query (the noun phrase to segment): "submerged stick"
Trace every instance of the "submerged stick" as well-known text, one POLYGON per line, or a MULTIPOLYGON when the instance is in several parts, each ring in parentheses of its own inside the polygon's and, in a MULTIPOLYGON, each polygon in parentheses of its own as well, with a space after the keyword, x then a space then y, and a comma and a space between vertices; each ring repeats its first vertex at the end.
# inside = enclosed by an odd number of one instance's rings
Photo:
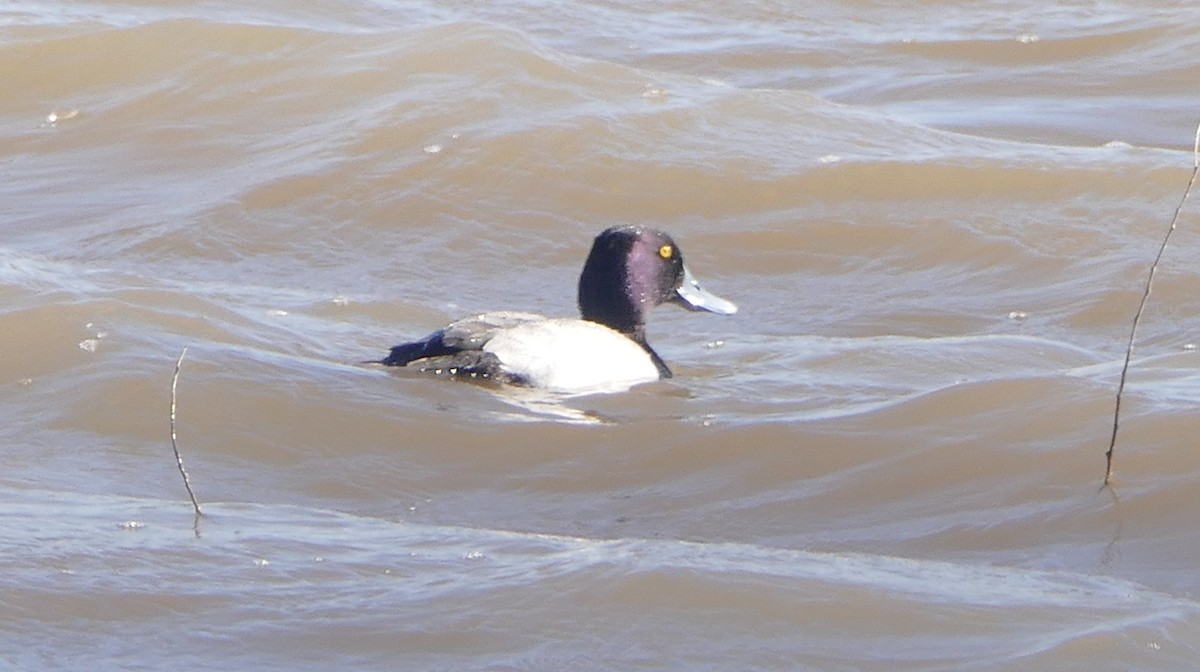
POLYGON ((177 446, 176 431, 176 412, 177 386, 182 363, 187 351, 186 345, 182 351, 175 366, 171 389, 170 422, 170 438, 179 471, 181 475, 187 492, 193 505, 197 518, 202 515, 200 507, 192 489, 188 475, 185 469, 181 455, 177 446))
POLYGON ((1120 406, 1139 323, 1152 289, 1152 285, 1156 271, 1166 249, 1170 236, 1176 229, 1179 217, 1200 171, 1200 125, 1198 123, 1193 148, 1193 169, 1185 191, 1176 208, 1164 238, 1150 268, 1141 299, 1133 320, 1116 395, 1112 435, 1106 457, 1106 473, 1102 484, 1107 487, 1111 482, 1113 474, 1113 459, 1119 424, 1120 406))

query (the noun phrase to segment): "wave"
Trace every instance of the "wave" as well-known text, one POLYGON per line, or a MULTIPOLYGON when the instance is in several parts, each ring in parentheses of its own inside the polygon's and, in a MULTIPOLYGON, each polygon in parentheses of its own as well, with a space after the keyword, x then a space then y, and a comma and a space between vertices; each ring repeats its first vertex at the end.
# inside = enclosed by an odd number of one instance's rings
MULTIPOLYGON (((883 659, 906 668, 933 664, 983 670, 1007 663, 1042 664, 1081 659, 1140 661, 1156 669, 1186 661, 1197 652, 1188 642, 1200 611, 1193 601, 1163 594, 1128 581, 1078 573, 912 559, 861 553, 824 553, 741 544, 642 539, 598 539, 411 524, 298 507, 213 503, 193 536, 191 514, 182 500, 174 514, 161 501, 39 493, 39 520, 53 507, 57 523, 40 531, 41 549, 25 546, 24 535, 3 539, 10 552, 3 561, 12 645, 26 642, 40 624, 60 613, 88 614, 88 602, 104 599, 113 624, 153 649, 155 639, 141 639, 162 618, 177 632, 164 652, 173 660, 192 660, 215 638, 254 636, 238 655, 270 661, 307 651, 318 660, 346 654, 319 647, 351 636, 357 659, 448 660, 456 647, 441 653, 427 641, 469 615, 478 627, 512 636, 514 614, 524 612, 524 628, 555 631, 553 642, 506 640, 504 659, 552 661, 579 655, 597 656, 600 667, 636 660, 642 647, 666 645, 675 660, 743 660, 745 648, 815 663, 836 651, 841 663, 873 664, 883 659), (616 636, 626 637, 623 652, 606 647, 616 636), (366 600, 376 607, 368 611, 342 609, 366 600), (698 635, 722 627, 723 637, 708 640, 698 635), (318 605, 308 601, 314 590, 329 596, 318 605), (1085 641, 1098 647, 1094 654, 1077 651, 1085 641), (521 607, 536 594, 537 608, 521 607)), ((74 659, 96 642, 96 633, 60 623, 51 637, 58 657, 74 659)), ((19 505, 5 509, 6 531, 28 513, 19 505)))

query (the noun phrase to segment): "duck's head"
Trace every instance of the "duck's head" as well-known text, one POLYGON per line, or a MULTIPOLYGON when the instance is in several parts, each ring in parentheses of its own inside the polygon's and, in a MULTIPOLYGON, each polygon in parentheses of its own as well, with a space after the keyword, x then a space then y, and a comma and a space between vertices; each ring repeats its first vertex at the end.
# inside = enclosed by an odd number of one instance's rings
POLYGON ((645 318, 649 311, 659 304, 673 302, 692 310, 701 310, 721 314, 731 314, 737 311, 736 305, 703 289, 684 264, 682 253, 670 236, 656 229, 627 225, 609 228, 597 236, 580 276, 578 300, 582 318, 605 325, 640 340, 644 339, 645 318))

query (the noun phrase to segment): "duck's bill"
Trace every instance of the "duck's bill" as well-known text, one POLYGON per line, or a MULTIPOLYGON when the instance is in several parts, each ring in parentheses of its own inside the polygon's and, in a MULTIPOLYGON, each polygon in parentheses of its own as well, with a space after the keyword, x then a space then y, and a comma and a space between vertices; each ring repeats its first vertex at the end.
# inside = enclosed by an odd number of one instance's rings
POLYGON ((676 299, 678 303, 692 310, 700 311, 701 310, 721 314, 733 314, 737 312, 737 306, 733 303, 703 289, 685 266, 682 285, 676 291, 676 299))

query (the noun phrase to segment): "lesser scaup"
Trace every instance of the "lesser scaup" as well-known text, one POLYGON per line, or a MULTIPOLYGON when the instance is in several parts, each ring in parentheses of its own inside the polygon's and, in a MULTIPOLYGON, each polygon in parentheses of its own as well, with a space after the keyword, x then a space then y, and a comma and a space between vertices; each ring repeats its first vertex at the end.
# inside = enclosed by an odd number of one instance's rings
POLYGON ((582 319, 548 318, 536 314, 502 311, 457 321, 419 341, 397 345, 379 364, 412 368, 454 378, 488 379, 503 383, 566 391, 577 391, 625 386, 673 376, 669 368, 645 340, 645 317, 652 307, 670 301, 688 308, 722 314, 736 313, 735 304, 703 290, 684 264, 680 249, 668 235, 658 230, 636 226, 616 226, 597 235, 579 278, 578 303, 582 319))

